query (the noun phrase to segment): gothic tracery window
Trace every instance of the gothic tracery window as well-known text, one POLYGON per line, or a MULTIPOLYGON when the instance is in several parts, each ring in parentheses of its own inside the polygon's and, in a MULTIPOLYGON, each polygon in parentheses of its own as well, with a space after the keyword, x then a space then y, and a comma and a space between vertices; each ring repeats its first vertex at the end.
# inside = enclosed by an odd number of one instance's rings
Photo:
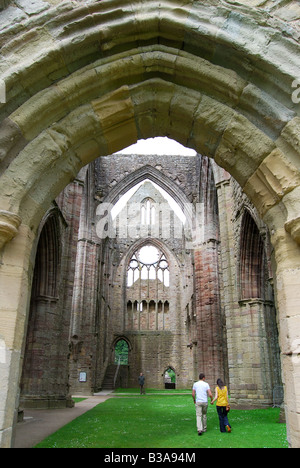
POLYGON ((117 364, 124 365, 128 365, 128 358, 129 350, 128 343, 123 339, 119 339, 121 340, 118 340, 115 346, 115 359, 114 363, 117 364))
POLYGON ((164 286, 169 287, 169 264, 164 254, 155 247, 150 245, 146 245, 134 253, 129 263, 127 277, 127 286, 130 287, 139 279, 146 280, 154 280, 158 279, 164 286))
POLYGON ((169 324, 169 292, 170 276, 169 263, 164 253, 154 246, 149 244, 142 247, 133 254, 129 262, 127 272, 127 298, 126 319, 127 329, 140 330, 163 330, 168 328, 169 324))

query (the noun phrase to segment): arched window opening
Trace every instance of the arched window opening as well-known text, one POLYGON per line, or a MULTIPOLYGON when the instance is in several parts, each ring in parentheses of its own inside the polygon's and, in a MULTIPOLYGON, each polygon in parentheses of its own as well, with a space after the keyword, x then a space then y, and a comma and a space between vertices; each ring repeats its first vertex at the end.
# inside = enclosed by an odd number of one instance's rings
POLYGON ((240 277, 241 299, 259 298, 264 299, 264 285, 266 266, 266 258, 263 239, 254 220, 248 211, 246 211, 243 218, 241 229, 241 240, 240 263, 240 277))
POLYGON ((127 313, 133 312, 132 311, 132 302, 130 301, 128 301, 127 306, 127 313))
POLYGON ((32 291, 32 298, 46 297, 57 298, 58 294, 58 276, 60 256, 60 236, 58 219, 56 214, 54 214, 49 216, 41 232, 37 250, 33 282, 32 291))
POLYGON ((164 375, 164 381, 165 389, 175 389, 176 387, 176 376, 175 372, 173 368, 169 367, 165 372, 164 375))
POLYGON ((156 211, 155 202, 151 198, 147 198, 142 202, 141 207, 141 225, 147 225, 147 226, 151 225, 155 225, 156 219, 156 211))
POLYGON ((127 272, 127 287, 131 287, 139 280, 159 280, 165 287, 169 287, 170 280, 169 265, 165 255, 152 245, 146 245, 136 252, 135 253, 130 260, 127 272))
POLYGON ((128 365, 129 361, 128 358, 129 350, 128 343, 123 339, 122 339, 118 341, 117 342, 115 346, 115 364, 126 365, 128 365))

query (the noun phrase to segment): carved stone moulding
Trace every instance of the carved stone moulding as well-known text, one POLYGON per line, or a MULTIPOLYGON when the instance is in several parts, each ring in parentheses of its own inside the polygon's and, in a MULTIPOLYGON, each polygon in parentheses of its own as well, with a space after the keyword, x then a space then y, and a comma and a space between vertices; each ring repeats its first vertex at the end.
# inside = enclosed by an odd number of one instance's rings
POLYGON ((0 250, 2 250, 6 243, 10 241, 17 235, 19 227, 21 223, 21 218, 17 215, 8 211, 0 210, 0 250))
POLYGON ((299 244, 300 244, 300 217, 298 217, 296 218, 291 220, 286 223, 285 226, 286 231, 290 233, 294 240, 299 244))

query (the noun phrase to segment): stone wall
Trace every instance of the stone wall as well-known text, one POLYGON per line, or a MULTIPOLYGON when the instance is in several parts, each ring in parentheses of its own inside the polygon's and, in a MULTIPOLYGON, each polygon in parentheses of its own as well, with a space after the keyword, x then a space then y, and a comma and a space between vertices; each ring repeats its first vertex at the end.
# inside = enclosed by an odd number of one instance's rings
MULTIPOLYGON (((80 179, 65 190, 57 200, 65 225, 60 279, 62 286, 55 314, 63 325, 59 339, 55 326, 51 326, 60 354, 53 353, 54 342, 45 322, 35 322, 30 318, 27 343, 35 341, 35 347, 26 351, 23 378, 23 404, 54 404, 46 401, 67 399, 69 385, 71 393, 92 393, 102 388, 107 369, 114 363, 114 346, 118 339, 125 339, 129 345, 129 364, 122 380, 128 386, 136 386, 139 373, 143 371, 147 378, 147 386, 164 388, 164 371, 169 367, 175 370, 177 387, 190 388, 200 372, 204 371, 212 387, 219 376, 228 382, 233 402, 251 405, 268 405, 272 403, 272 389, 281 382, 276 317, 272 287, 272 275, 267 230, 254 208, 233 179, 224 173, 222 183, 220 170, 207 159, 198 155, 194 157, 161 156, 159 167, 154 156, 112 156, 99 159, 81 174, 80 179), (163 237, 161 228, 153 230, 140 225, 141 215, 140 209, 135 217, 129 217, 125 206, 113 222, 115 237, 99 238, 97 228, 97 208, 108 201, 113 204, 130 188, 144 181, 129 201, 141 208, 144 198, 150 198, 159 207, 166 202, 159 190, 151 183, 151 179, 164 189, 172 190, 180 203, 194 202, 201 235, 197 237, 193 249, 186 247, 188 229, 182 230, 182 223, 176 215, 167 219, 172 222, 167 236, 163 237), (169 284, 165 286, 158 280, 138 279, 131 287, 127 286, 127 271, 130 260, 137 250, 149 243, 160 251, 168 263, 169 284), (265 260, 260 268, 253 271, 248 256, 243 260, 243 236, 248 235, 248 225, 243 227, 243 213, 248 213, 265 260), (247 297, 241 293, 259 278, 262 293, 247 297), (39 358, 37 346, 43 347, 46 335, 52 350, 52 360, 45 355, 39 358), (60 362, 61 379, 55 378, 45 369, 58 368, 52 363, 58 358, 60 362), (137 237, 126 237, 120 220, 127 223, 129 231, 135 233, 137 237), (250 272, 242 279, 241 266, 243 261, 250 272), (86 381, 79 381, 79 374, 86 373, 86 381), (231 253, 228 258, 226 248, 231 242, 231 253), (65 390, 59 391, 60 383, 64 381, 65 390), (31 337, 30 329, 35 329, 36 336, 31 337), (180 237, 173 236, 175 232, 182 233, 180 237), (55 390, 51 394, 51 384, 55 390)), ((254 249, 251 253, 256 263, 262 253, 254 249)), ((157 224, 161 221, 161 213, 156 211, 157 224)), ((34 314, 35 301, 31 308, 34 314)))
MULTIPOLYGON (((109 333, 111 344, 119 337, 125 336, 130 344, 128 385, 137 386, 137 377, 142 370, 146 376, 148 387, 164 388, 163 374, 170 365, 176 371, 178 388, 190 388, 195 377, 194 369, 190 348, 186 347, 190 343, 186 324, 188 306, 192 312, 193 280, 193 257, 191 253, 184 250, 185 240, 182 236, 182 228, 175 227, 174 222, 180 223, 175 216, 165 236, 160 237, 162 226, 159 227, 160 214, 157 210, 157 226, 156 235, 148 237, 148 233, 138 229, 138 238, 124 238, 118 230, 114 243, 115 259, 117 254, 119 260, 115 260, 116 271, 111 273, 113 280, 113 299, 110 303, 110 329, 109 333), (162 284, 136 282, 132 288, 127 289, 126 284, 128 262, 136 250, 149 242, 163 252, 169 264, 170 276, 170 285, 162 291, 162 284), (128 300, 131 304, 134 326, 129 326, 126 317, 128 310, 128 300), (136 313, 133 309, 137 300, 144 301, 142 311, 136 313), (179 239, 173 234, 176 230, 181 234, 179 239)), ((186 197, 185 202, 193 199, 193 190, 197 177, 198 157, 163 156, 157 165, 155 156, 124 156, 105 157, 97 162, 99 168, 96 174, 96 192, 103 196, 102 200, 109 199, 110 192, 106 189, 118 188, 122 195, 122 181, 127 180, 129 186, 146 179, 154 180, 164 189, 172 187, 186 197), (169 185, 164 185, 165 179, 169 185)), ((145 197, 149 197, 156 203, 156 207, 168 203, 151 183, 147 182, 135 194, 130 201, 140 206, 145 197)), ((137 219, 127 218, 125 212, 125 218, 131 228, 134 223, 139 225, 140 212, 137 219)), ((122 212, 117 217, 124 220, 122 212)), ((113 358, 112 345, 109 352, 113 358)))

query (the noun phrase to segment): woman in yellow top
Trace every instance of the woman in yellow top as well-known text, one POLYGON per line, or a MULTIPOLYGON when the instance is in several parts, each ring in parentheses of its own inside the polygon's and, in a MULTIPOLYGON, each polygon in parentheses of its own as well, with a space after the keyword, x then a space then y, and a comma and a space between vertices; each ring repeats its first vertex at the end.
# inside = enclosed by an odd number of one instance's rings
POLYGON ((220 428, 221 433, 226 431, 231 432, 231 425, 229 424, 228 417, 229 408, 228 393, 227 387, 226 387, 221 379, 217 379, 217 385, 215 395, 215 397, 210 404, 214 404, 215 401, 217 401, 217 405, 216 405, 219 418, 220 428))

